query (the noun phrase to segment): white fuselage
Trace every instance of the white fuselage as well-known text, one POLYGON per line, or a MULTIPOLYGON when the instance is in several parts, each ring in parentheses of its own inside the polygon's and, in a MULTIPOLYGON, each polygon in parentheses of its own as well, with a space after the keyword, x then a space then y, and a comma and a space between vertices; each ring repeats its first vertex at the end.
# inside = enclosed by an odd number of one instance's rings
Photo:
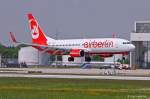
POLYGON ((111 52, 127 52, 131 51, 135 49, 135 46, 132 44, 127 40, 118 38, 97 38, 95 39, 75 39, 61 40, 57 40, 51 41, 53 40, 48 40, 48 45, 53 46, 56 48, 69 49, 79 49, 93 53, 111 52))

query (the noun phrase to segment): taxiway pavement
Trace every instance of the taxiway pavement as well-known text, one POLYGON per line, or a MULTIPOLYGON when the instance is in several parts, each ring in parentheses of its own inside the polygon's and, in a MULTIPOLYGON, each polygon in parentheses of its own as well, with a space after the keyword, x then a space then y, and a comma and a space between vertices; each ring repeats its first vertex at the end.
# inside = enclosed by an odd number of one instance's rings
POLYGON ((0 74, 0 77, 19 77, 34 78, 64 78, 69 79, 67 78, 74 79, 102 79, 117 80, 150 80, 150 77, 143 77, 129 76, 89 76, 85 75, 87 76, 79 75, 41 75, 37 74, 39 75, 31 74, 0 74))
POLYGON ((123 70, 105 69, 80 69, 76 68, 62 69, 38 68, 0 68, 0 77, 23 77, 40 78, 66 78, 83 79, 106 79, 123 80, 150 80, 150 70, 139 70, 141 69, 135 70, 123 70))

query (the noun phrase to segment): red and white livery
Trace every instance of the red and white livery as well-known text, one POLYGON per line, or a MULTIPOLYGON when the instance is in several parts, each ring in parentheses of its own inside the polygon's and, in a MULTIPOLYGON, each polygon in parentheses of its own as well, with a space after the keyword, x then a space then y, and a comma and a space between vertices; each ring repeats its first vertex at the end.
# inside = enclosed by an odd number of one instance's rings
POLYGON ((15 37, 11 32, 10 34, 13 41, 13 43, 18 44, 23 44, 30 45, 36 48, 41 51, 56 55, 59 54, 68 54, 71 56, 67 59, 70 61, 74 61, 74 57, 84 57, 85 55, 85 61, 91 61, 90 55, 97 54, 103 57, 109 57, 113 55, 114 54, 129 54, 127 53, 135 49, 135 46, 128 41, 128 40, 117 38, 101 38, 83 39, 74 39, 56 40, 51 38, 45 35, 45 34, 42 30, 38 23, 34 17, 30 12, 28 15, 29 26, 31 31, 32 39, 32 44, 23 43, 19 42, 15 39, 15 37))

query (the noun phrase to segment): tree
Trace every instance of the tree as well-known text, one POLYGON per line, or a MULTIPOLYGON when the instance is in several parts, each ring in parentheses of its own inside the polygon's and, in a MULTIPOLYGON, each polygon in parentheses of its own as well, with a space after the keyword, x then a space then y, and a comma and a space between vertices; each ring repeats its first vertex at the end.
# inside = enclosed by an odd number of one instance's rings
POLYGON ((104 58, 103 58, 98 55, 94 55, 92 58, 93 61, 104 61, 104 58))
POLYGON ((19 48, 11 47, 7 47, 7 48, 0 46, 0 55, 1 53, 3 57, 10 58, 18 58, 18 54, 19 48))

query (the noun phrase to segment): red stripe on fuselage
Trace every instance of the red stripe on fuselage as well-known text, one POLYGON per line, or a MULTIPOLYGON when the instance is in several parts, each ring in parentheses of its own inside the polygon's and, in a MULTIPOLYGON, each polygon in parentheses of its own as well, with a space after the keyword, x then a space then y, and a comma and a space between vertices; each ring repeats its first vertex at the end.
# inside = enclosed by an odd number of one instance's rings
POLYGON ((51 50, 47 48, 43 48, 38 46, 31 46, 39 50, 40 51, 44 51, 45 50, 48 54, 55 55, 63 55, 65 53, 62 51, 51 50), (47 51, 47 49, 48 49, 48 50, 47 51))

